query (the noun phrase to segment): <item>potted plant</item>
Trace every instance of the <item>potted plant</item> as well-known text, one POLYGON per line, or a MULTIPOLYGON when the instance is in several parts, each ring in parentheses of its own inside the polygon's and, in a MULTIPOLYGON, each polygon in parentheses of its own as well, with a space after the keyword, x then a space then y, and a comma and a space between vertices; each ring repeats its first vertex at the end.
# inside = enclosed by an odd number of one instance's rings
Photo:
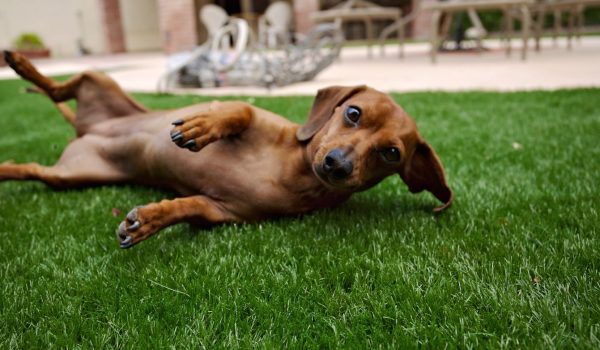
POLYGON ((44 45, 43 41, 37 34, 33 33, 22 33, 13 43, 13 49, 14 51, 24 55, 29 58, 45 58, 50 57, 50 50, 44 45))

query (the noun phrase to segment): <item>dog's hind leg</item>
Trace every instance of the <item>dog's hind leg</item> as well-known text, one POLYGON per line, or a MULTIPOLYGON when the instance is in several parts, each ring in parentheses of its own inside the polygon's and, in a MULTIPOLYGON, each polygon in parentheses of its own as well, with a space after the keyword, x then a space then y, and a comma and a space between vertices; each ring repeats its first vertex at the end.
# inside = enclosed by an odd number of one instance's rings
MULTIPOLYGON (((53 166, 45 166, 35 163, 16 164, 8 162, 0 163, 0 182, 11 180, 27 180, 40 181, 53 188, 58 189, 65 189, 113 183, 118 183, 126 180, 125 176, 117 170, 98 161, 93 168, 87 168, 84 166, 72 166, 64 164, 57 164, 53 166)), ((94 163, 94 160, 87 159, 86 164, 94 163)))
POLYGON ((120 243, 121 248, 128 248, 134 245, 156 233, 162 229, 181 222, 190 222, 199 223, 205 225, 214 225, 220 223, 241 221, 237 216, 231 213, 221 205, 210 198, 205 196, 194 196, 162 201, 135 208, 128 213, 125 220, 121 222, 117 230, 117 237, 120 243))
POLYGON ((17 164, 10 162, 0 163, 0 182, 11 180, 25 180, 40 181, 56 189, 66 189, 105 184, 121 183, 130 180, 130 176, 107 158, 105 151, 109 149, 108 141, 96 137, 92 138, 86 136, 75 140, 69 144, 56 164, 51 166, 45 166, 35 163, 17 164))
POLYGON ((108 167, 96 167, 94 170, 83 167, 71 167, 59 164, 52 166, 45 166, 35 163, 18 164, 8 163, 0 163, 0 182, 10 180, 29 180, 40 181, 55 189, 66 189, 105 184, 116 183, 125 181, 125 177, 117 171, 108 167))
MULTIPOLYGON (((12 69, 23 78, 31 82, 57 104, 72 99, 76 99, 77 107, 76 116, 73 121, 78 135, 83 135, 92 124, 111 118, 125 116, 147 112, 147 109, 124 92, 113 79, 103 74, 89 71, 78 74, 66 81, 60 83, 41 74, 26 57, 14 52, 4 51, 4 59, 12 69)), ((71 115, 64 106, 59 108, 64 115, 71 115)))

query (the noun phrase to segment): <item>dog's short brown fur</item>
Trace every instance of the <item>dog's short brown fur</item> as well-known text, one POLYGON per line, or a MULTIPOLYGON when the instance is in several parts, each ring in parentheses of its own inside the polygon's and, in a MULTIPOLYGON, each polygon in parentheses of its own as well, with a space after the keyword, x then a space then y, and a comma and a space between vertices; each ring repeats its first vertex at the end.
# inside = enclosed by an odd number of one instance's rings
POLYGON ((56 165, 48 167, 37 164, 0 164, 0 180, 38 180, 58 189, 110 183, 134 183, 172 188, 183 197, 138 207, 130 211, 117 230, 117 236, 123 249, 129 247, 170 225, 185 221, 209 225, 226 222, 246 222, 309 212, 317 209, 335 206, 345 201, 355 192, 368 189, 389 175, 399 174, 412 192, 429 191, 444 204, 434 211, 441 211, 451 204, 453 195, 445 180, 442 166, 436 154, 419 134, 413 120, 387 95, 365 86, 349 87, 331 87, 319 90, 306 124, 300 126, 270 112, 242 102, 219 102, 205 103, 168 111, 149 111, 122 91, 116 83, 104 75, 93 72, 84 72, 65 82, 56 82, 40 74, 26 58, 15 53, 4 52, 6 61, 19 75, 35 84, 35 90, 45 94, 55 102, 67 121, 74 126, 77 136, 66 148, 56 165), (74 114, 63 102, 70 99, 77 99, 77 110, 74 114))

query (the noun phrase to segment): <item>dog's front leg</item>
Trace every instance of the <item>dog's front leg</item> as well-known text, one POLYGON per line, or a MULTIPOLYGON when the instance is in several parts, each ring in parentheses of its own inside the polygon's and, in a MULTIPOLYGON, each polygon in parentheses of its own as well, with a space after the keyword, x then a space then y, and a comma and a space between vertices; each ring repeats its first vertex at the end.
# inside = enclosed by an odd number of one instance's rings
POLYGON ((171 132, 171 140, 180 147, 196 152, 208 144, 222 138, 238 134, 248 128, 253 117, 253 111, 251 106, 242 102, 228 102, 215 109, 203 112, 181 119, 173 121, 174 128, 171 132))
POLYGON ((225 209, 209 198, 204 196, 193 196, 191 197, 179 198, 172 200, 164 200, 157 203, 153 203, 135 208, 128 213, 125 219, 119 226, 116 232, 121 248, 128 248, 149 237, 164 228, 177 223, 188 221, 210 225, 219 223, 236 221, 236 216, 230 213, 225 209))

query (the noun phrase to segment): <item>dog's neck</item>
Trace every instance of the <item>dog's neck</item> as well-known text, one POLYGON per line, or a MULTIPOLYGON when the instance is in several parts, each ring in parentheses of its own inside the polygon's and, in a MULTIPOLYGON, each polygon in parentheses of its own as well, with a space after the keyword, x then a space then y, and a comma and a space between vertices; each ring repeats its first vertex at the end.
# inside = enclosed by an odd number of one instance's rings
POLYGON ((299 201, 309 210, 331 207, 338 205, 345 201, 351 196, 352 192, 340 189, 337 189, 327 185, 317 177, 313 169, 313 153, 316 146, 312 139, 305 142, 300 142, 295 137, 290 144, 290 148, 286 158, 285 165, 284 178, 282 182, 286 189, 294 193, 299 201))

